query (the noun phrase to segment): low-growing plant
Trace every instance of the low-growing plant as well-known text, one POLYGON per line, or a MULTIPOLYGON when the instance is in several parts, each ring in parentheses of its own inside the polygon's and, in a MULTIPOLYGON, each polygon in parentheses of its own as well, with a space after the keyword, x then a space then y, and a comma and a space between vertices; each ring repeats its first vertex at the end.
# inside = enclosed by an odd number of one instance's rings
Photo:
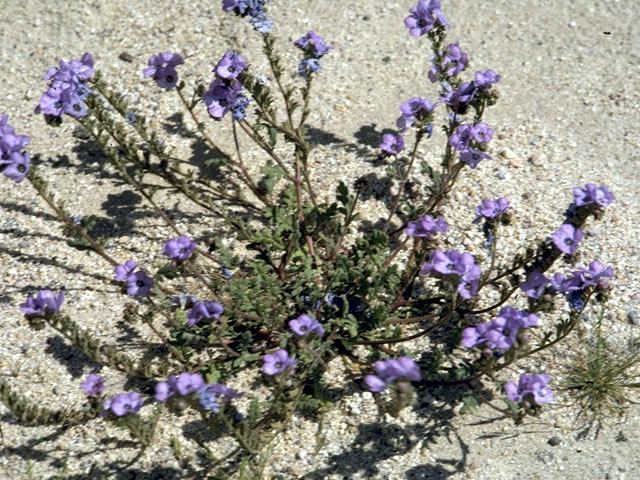
MULTIPOLYGON (((249 19, 263 45, 272 79, 251 68, 241 53, 228 50, 215 66, 211 85, 186 85, 178 71, 187 67, 181 55, 167 51, 152 56, 142 73, 179 102, 210 152, 204 164, 185 170, 185 161, 174 157, 140 111, 133 107, 95 68, 91 54, 49 69, 43 79, 49 84, 36 109, 52 127, 72 120, 82 125, 124 181, 138 193, 175 234, 161 247, 167 263, 155 270, 138 259, 116 259, 95 232, 96 217, 74 218, 54 196, 38 168, 45 158, 28 154, 29 137, 16 134, 5 116, 0 118, 0 170, 11 180, 30 183, 59 219, 70 246, 102 257, 129 302, 122 313, 127 324, 144 323, 162 343, 164 351, 142 356, 101 342, 64 312, 64 291, 41 290, 19 305, 33 329, 53 328, 98 363, 135 379, 153 379, 155 392, 106 392, 105 378, 92 372, 79 387, 87 393, 87 405, 59 411, 28 402, 0 378, 0 398, 22 421, 40 424, 71 424, 102 418, 125 428, 144 445, 151 444, 163 409, 177 415, 189 410, 197 414, 214 435, 230 435, 240 448, 234 458, 221 461, 207 453, 206 471, 217 469, 221 479, 235 468, 243 476, 259 475, 274 441, 296 413, 315 416, 322 426, 322 413, 332 408, 334 394, 327 386, 326 370, 339 357, 363 375, 358 385, 374 394, 381 411, 397 416, 430 386, 476 386, 485 378, 497 380, 500 371, 566 340, 580 323, 583 312, 606 301, 613 269, 597 261, 568 273, 560 265, 580 248, 583 225, 592 217, 599 220, 614 197, 606 187, 593 184, 575 188, 563 221, 546 241, 525 248, 513 258, 502 257, 498 242, 512 228, 508 199, 481 200, 475 221, 485 238, 477 253, 437 248, 448 231, 445 204, 461 175, 488 162, 494 129, 483 121, 486 110, 497 103, 500 75, 489 68, 467 76, 469 61, 458 42, 447 43, 448 23, 437 0, 420 0, 404 21, 411 37, 426 37, 432 53, 429 79, 441 89, 437 101, 415 96, 401 103, 396 133, 384 134, 379 147, 396 187, 387 214, 372 228, 362 221, 359 200, 368 180, 339 183, 330 202, 317 192, 313 176, 328 174, 312 167, 314 150, 306 129, 312 110, 312 86, 333 47, 312 30, 293 43, 302 52, 297 70, 303 85, 289 81, 263 0, 223 0, 223 10, 249 19), (196 241, 170 218, 158 194, 159 184, 208 214, 220 218, 242 248, 228 248, 220 238, 196 241), (215 120, 230 122, 236 151, 226 152, 209 133, 215 120), (437 165, 418 153, 438 127, 447 136, 437 165), (263 152, 257 177, 239 147, 243 135, 263 152), (254 377, 256 389, 242 392, 233 386, 240 373, 254 377), (513 299, 516 291, 527 296, 526 310, 513 299), (428 351, 413 341, 429 337, 428 351), (189 295, 179 286, 189 280, 189 295), (202 120, 205 109, 212 121, 202 120)), ((519 422, 553 400, 551 373, 534 371, 506 381, 506 413, 519 422)), ((585 407, 608 405, 617 392, 590 377, 621 376, 605 362, 588 362, 573 372, 571 384, 585 407)), ((183 458, 179 440, 173 440, 176 458, 183 458)), ((464 398, 465 405, 473 405, 473 389, 464 398)))

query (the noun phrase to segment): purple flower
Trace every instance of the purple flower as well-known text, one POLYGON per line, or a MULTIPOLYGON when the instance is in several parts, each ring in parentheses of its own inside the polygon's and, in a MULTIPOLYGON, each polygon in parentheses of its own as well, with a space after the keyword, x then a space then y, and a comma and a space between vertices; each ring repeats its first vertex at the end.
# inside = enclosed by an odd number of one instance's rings
POLYGON ((148 296, 154 283, 153 279, 146 274, 145 272, 141 271, 137 271, 137 272, 129 274, 126 279, 127 294, 131 296, 148 296))
POLYGON ((172 397, 177 393, 176 385, 177 379, 174 375, 170 375, 167 382, 164 381, 156 383, 155 388, 155 393, 154 398, 160 402, 164 402, 168 400, 172 397))
POLYGON ((175 87, 178 82, 178 75, 175 67, 184 63, 183 58, 178 54, 168 52, 164 52, 151 56, 148 61, 149 67, 142 70, 143 75, 154 79, 159 87, 164 88, 168 90, 175 87))
POLYGON ((334 48, 334 47, 327 45, 322 37, 318 35, 313 31, 309 31, 306 35, 295 41, 294 45, 303 50, 308 57, 309 58, 320 58, 329 52, 329 50, 334 48))
POLYGON ((81 387, 84 392, 89 396, 96 396, 100 394, 104 389, 104 378, 96 374, 93 373, 88 375, 84 382, 81 383, 81 387))
POLYGON ((601 262, 597 261, 592 261, 588 269, 583 267, 578 271, 573 274, 581 279, 585 287, 590 286, 594 286, 600 289, 606 289, 609 285, 609 280, 613 277, 614 271, 611 266, 605 268, 601 262))
POLYGON ((474 79, 474 83, 477 88, 487 88, 494 84, 498 83, 501 77, 501 76, 494 71, 490 69, 483 72, 475 72, 474 79))
POLYGON ((448 138, 448 144, 454 148, 458 151, 466 150, 469 146, 469 144, 472 138, 472 127, 466 123, 461 125, 457 126, 455 132, 448 138))
POLYGON ((266 354, 264 357, 264 363, 262 369, 263 373, 270 376, 273 376, 281 373, 288 369, 293 369, 298 361, 289 357, 288 351, 280 349, 272 354, 266 354))
POLYGON ((241 94, 237 95, 234 103, 232 107, 232 116, 234 120, 239 121, 246 119, 246 109, 250 102, 249 98, 241 94))
POLYGON ((518 334, 520 329, 529 328, 537 325, 538 321, 538 316, 524 311, 520 311, 510 307, 503 307, 496 318, 489 322, 480 324, 474 327, 467 328, 463 331, 461 344, 467 348, 473 348, 486 343, 491 350, 506 350, 512 347, 518 339, 518 334))
POLYGON ((187 314, 187 320, 188 318, 187 326, 192 326, 203 319, 211 319, 209 318, 218 319, 224 312, 224 308, 220 303, 211 301, 196 301, 190 310, 187 314))
POLYGON ((518 385, 513 382, 508 382, 505 386, 505 391, 510 401, 519 403, 531 396, 536 404, 550 403, 553 399, 553 394, 550 388, 547 386, 551 378, 547 373, 541 374, 530 374, 532 375, 521 374, 518 385))
POLYGON ((583 232, 570 224, 563 224, 559 229, 552 234, 552 240, 555 246, 561 251, 566 254, 571 255, 576 251, 579 244, 583 237, 583 232))
POLYGON ((409 221, 404 233, 408 236, 427 238, 431 238, 438 233, 445 233, 448 229, 448 225, 440 215, 437 220, 434 220, 432 216, 428 215, 423 215, 418 221, 409 221))
POLYGON ((460 152, 460 160, 467 164, 470 168, 476 168, 479 162, 486 159, 491 159, 491 157, 483 151, 471 148, 469 148, 460 152))
POLYGON ((28 315, 40 315, 59 311, 64 301, 64 292, 62 289, 57 296, 50 290, 39 290, 35 297, 28 296, 25 302, 20 305, 20 311, 28 315))
POLYGON ((192 394, 198 391, 203 387, 204 383, 203 377, 198 373, 192 374, 188 372, 182 372, 177 378, 173 387, 178 394, 184 396, 192 394))
POLYGON ((306 314, 302 314, 294 320, 289 321, 289 326, 294 333, 300 336, 305 336, 311 333, 315 333, 318 337, 322 337, 325 333, 325 331, 321 324, 315 319, 306 314))
POLYGON ((588 183, 584 188, 576 187, 573 189, 575 205, 579 207, 595 203, 601 206, 605 207, 611 204, 614 200, 613 194, 604 186, 598 187, 594 184, 588 183))
POLYGON ((559 273, 555 273, 551 279, 550 282, 551 287, 557 292, 564 295, 577 291, 583 290, 585 288, 582 279, 578 276, 573 276, 566 278, 563 274, 559 273))
POLYGON ((438 57, 440 64, 436 63, 436 57, 435 55, 431 57, 432 63, 432 67, 428 73, 428 77, 432 83, 438 82, 439 78, 445 77, 444 78, 456 76, 464 70, 468 63, 468 56, 460 48, 458 42, 447 45, 445 52, 439 50, 438 57))
POLYGON ((208 384, 199 390, 199 402, 203 409, 217 413, 219 409, 225 401, 229 401, 244 395, 244 394, 218 383, 208 384))
POLYGON ((477 217, 473 221, 474 225, 480 223, 483 218, 488 220, 496 218, 503 214, 509 206, 509 203, 507 199, 502 197, 493 201, 484 199, 478 207, 476 207, 476 213, 477 217))
POLYGON ((228 50, 217 64, 214 71, 219 77, 226 79, 236 79, 241 72, 246 68, 246 62, 242 56, 230 50, 228 50))
POLYGON ((441 100, 451 108, 453 112, 462 114, 465 113, 469 103, 473 100, 477 91, 477 88, 474 82, 464 82, 456 89, 449 91, 441 100))
POLYGON ((267 18, 264 9, 264 4, 269 0, 223 0, 223 11, 232 12, 243 17, 248 15, 251 17, 250 22, 254 27, 254 29, 262 33, 266 33, 270 31, 273 23, 273 20, 267 18))
POLYGON ((0 159, 0 169, 5 177, 15 181, 16 183, 20 183, 25 178, 29 171, 30 167, 30 156, 28 152, 24 151, 25 152, 12 152, 8 154, 8 160, 4 160, 4 154, 0 159))
POLYGON ((0 169, 6 177, 11 179, 18 183, 22 181, 28 173, 30 164, 30 157, 29 153, 23 150, 30 142, 29 136, 16 135, 12 126, 7 124, 8 115, 0 116, 0 169))
POLYGON ((552 282, 541 273, 537 271, 533 271, 528 274, 526 281, 520 284, 520 288, 527 296, 527 297, 536 299, 540 297, 543 293, 547 285, 548 285, 552 282))
POLYGON ((479 266, 475 264, 474 258, 470 253, 466 252, 461 253, 455 250, 446 252, 437 249, 432 252, 427 263, 424 263, 419 273, 436 277, 441 277, 454 276, 453 278, 458 280, 458 292, 460 296, 466 299, 470 299, 477 293, 478 285, 481 274, 481 270, 479 266))
POLYGON ((397 359, 391 359, 384 361, 377 361, 374 365, 375 375, 365 375, 364 382, 368 389, 373 392, 379 392, 384 390, 397 380, 404 381, 421 381, 421 374, 419 369, 415 362, 409 357, 404 356, 397 359))
POLYGON ((299 75, 303 77, 307 77, 311 73, 317 72, 322 69, 322 67, 318 59, 314 58, 310 58, 308 59, 304 59, 299 63, 298 70, 299 75))
POLYGON ((223 0, 223 10, 227 12, 233 12, 238 15, 245 15, 248 11, 250 0, 223 0))
POLYGON ((410 36, 417 37, 424 35, 435 27, 439 25, 445 28, 451 26, 444 17, 440 9, 440 0, 419 0, 417 5, 410 8, 410 15, 404 19, 405 26, 409 29, 410 36))
POLYGON ((241 85, 233 80, 231 83, 219 78, 215 78, 212 82, 208 91, 203 94, 203 101, 207 107, 209 113, 211 117, 217 120, 221 119, 235 104, 236 98, 242 89, 241 85))
POLYGON ((493 135, 493 129, 484 122, 479 122, 472 127, 470 132, 472 137, 475 142, 480 143, 488 143, 492 139, 493 135))
POLYGON ((263 13, 259 15, 254 16, 250 19, 250 23, 255 28, 253 29, 261 33, 268 33, 271 31, 273 24, 273 20, 266 17, 267 16, 263 13))
POLYGON ((51 82, 48 89, 42 96, 39 104, 36 108, 36 112, 55 117, 59 117, 65 113, 77 118, 82 118, 88 114, 88 109, 84 101, 91 92, 83 81, 89 79, 93 74, 93 58, 89 53, 85 53, 80 60, 72 60, 68 63, 60 60, 59 67, 49 68, 42 80, 51 82))
POLYGON ((163 253, 169 258, 175 259, 183 261, 190 257, 196 248, 196 243, 190 239, 190 237, 184 235, 177 238, 166 241, 163 248, 163 253))
POLYGON ((438 104, 438 102, 432 104, 428 99, 419 97, 413 97, 400 105, 401 115, 397 120, 396 123, 401 133, 411 126, 417 121, 423 122, 429 120, 431 114, 438 104))
POLYGON ((119 394, 112 398, 106 399, 104 403, 104 410, 107 411, 109 410, 115 415, 119 417, 123 416, 129 413, 137 413, 143 405, 143 401, 141 395, 137 392, 131 392, 127 394, 123 393, 119 394))
POLYGON ((114 268, 115 274, 115 281, 123 281, 127 280, 128 276, 137 268, 137 263, 133 260, 127 260, 124 264, 118 265, 114 268))
POLYGON ((395 135, 388 133, 383 135, 383 139, 379 146, 382 151, 390 155, 397 155, 403 150, 405 145, 403 136, 399 134, 395 135))

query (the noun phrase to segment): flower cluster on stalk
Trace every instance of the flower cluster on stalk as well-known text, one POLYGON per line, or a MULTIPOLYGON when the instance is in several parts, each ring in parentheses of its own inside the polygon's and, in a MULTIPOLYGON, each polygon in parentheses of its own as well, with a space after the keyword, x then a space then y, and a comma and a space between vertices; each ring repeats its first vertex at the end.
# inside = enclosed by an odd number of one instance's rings
POLYGON ((299 63, 298 70, 299 75, 305 77, 317 71, 321 70, 322 66, 320 64, 319 59, 326 54, 329 50, 334 48, 334 47, 327 45, 323 38, 315 33, 314 31, 309 31, 306 35, 295 41, 294 45, 304 51, 304 59, 299 63))
POLYGON ((163 247, 163 253, 169 258, 183 261, 190 257, 195 250, 197 245, 191 238, 185 235, 179 237, 174 239, 170 239, 166 241, 163 247))
POLYGON ((233 120, 243 120, 246 116, 246 108, 249 103, 249 99, 241 93, 243 88, 238 78, 240 74, 247 66, 243 57, 229 49, 224 55, 217 64, 213 71, 216 75, 209 88, 203 95, 203 101, 207 108, 209 115, 216 120, 222 119, 227 112, 232 111, 233 120))
POLYGON ((2 115, 0 118, 0 169, 4 176, 13 180, 17 183, 21 182, 29 172, 30 164, 30 156, 28 152, 23 149, 30 144, 30 137, 22 135, 16 135, 13 127, 7 123, 8 119, 8 115, 2 115))
POLYGON ((192 326, 194 325, 203 319, 217 319, 224 313, 224 309, 223 305, 217 302, 209 301, 195 301, 192 307, 187 314, 187 320, 188 318, 187 326, 192 326))
POLYGON ((175 67, 184 64, 183 58, 178 54, 170 52, 165 52, 151 56, 148 61, 148 67, 142 70, 144 76, 152 78, 160 88, 164 88, 168 90, 174 88, 178 83, 178 74, 175 67))
POLYGON ((553 401, 553 393, 548 385, 551 378, 547 373, 542 374, 533 374, 529 375, 523 374, 520 375, 518 385, 514 382, 508 382, 505 386, 505 391, 510 401, 518 403, 534 401, 532 402, 537 405, 553 401))
POLYGON ((269 0, 223 0, 223 10, 227 12, 232 12, 237 15, 243 17, 249 16, 250 20, 249 21, 256 31, 263 33, 270 33, 274 20, 267 18, 264 6, 269 0))
POLYGON ((385 390, 397 381, 421 381, 421 374, 419 369, 415 362, 409 357, 404 356, 397 359, 381 360, 375 362, 374 367, 375 374, 369 374, 364 377, 364 382, 368 390, 372 392, 380 392, 385 390))
POLYGON ((485 345, 492 351, 503 351, 512 347, 519 339, 520 330, 537 326, 539 319, 537 315, 510 307, 503 307, 496 318, 489 322, 483 323, 473 327, 468 327, 463 332, 461 344, 467 348, 485 345))
POLYGON ((404 231, 405 235, 415 237, 427 238, 428 239, 433 238, 438 233, 446 233, 448 229, 448 225, 442 216, 439 216, 436 221, 431 215, 424 215, 416 221, 411 221, 407 223, 407 226, 404 231))
POLYGON ((73 60, 69 62, 59 61, 59 67, 50 67, 42 79, 50 82, 47 90, 41 97, 39 104, 36 108, 36 113, 42 113, 51 120, 59 120, 64 113, 76 118, 85 117, 88 113, 88 108, 84 101, 92 93, 85 83, 94 73, 94 60, 91 54, 85 53, 80 60, 73 60))
POLYGON ((449 27, 450 25, 443 15, 440 9, 441 5, 439 0, 419 0, 417 5, 410 8, 410 15, 404 19, 405 26, 409 29, 409 34, 414 37, 419 37, 429 32, 438 26, 445 28, 449 27))
POLYGON ((126 282, 126 290, 128 295, 133 296, 148 296, 155 281, 142 270, 136 270, 138 266, 134 260, 128 260, 123 264, 117 265, 114 269, 115 275, 113 280, 126 282))
POLYGON ((463 298, 470 299, 477 293, 479 280, 481 275, 481 271, 480 266, 476 265, 474 257, 468 252, 459 252, 455 250, 447 251, 436 249, 431 254, 427 262, 421 266, 420 274, 439 278, 452 279, 458 283, 457 290, 459 295, 463 298))
POLYGON ((182 372, 177 377, 174 375, 170 375, 167 381, 158 382, 155 387, 155 399, 160 402, 166 402, 174 396, 186 397, 194 394, 198 395, 199 403, 203 409, 217 413, 224 402, 240 397, 244 394, 218 383, 206 384, 202 376, 198 373, 182 372))
POLYGON ((25 302, 20 305, 20 311, 28 315, 42 315, 59 311, 64 301, 64 291, 62 290, 56 295, 52 290, 41 290, 34 296, 28 296, 25 302))

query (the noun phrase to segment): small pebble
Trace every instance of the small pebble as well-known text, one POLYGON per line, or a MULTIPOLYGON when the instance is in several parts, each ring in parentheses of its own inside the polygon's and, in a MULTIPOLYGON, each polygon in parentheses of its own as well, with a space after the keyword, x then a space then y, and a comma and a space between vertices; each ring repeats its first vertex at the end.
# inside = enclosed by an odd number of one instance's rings
POLYGON ((627 312, 627 318, 630 323, 634 325, 638 325, 640 324, 640 320, 638 312, 634 310, 627 312))
POLYGON ((556 446, 560 444, 562 441, 562 439, 561 438, 557 436, 554 436, 550 438, 547 443, 552 446, 556 446))
POLYGON ((134 58, 132 55, 127 52, 121 52, 118 58, 124 61, 129 63, 133 62, 134 58))

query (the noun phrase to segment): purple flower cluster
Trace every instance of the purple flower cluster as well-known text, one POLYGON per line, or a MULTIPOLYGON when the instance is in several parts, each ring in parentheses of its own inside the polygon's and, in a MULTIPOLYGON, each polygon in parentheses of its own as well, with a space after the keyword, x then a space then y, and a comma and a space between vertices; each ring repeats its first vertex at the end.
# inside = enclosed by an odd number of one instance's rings
POLYGON ((575 292, 580 292, 592 287, 601 290, 608 288, 610 280, 613 276, 614 272, 612 266, 606 267, 599 261, 592 261, 588 268, 580 267, 580 269, 571 273, 568 277, 560 273, 555 273, 551 279, 536 271, 529 273, 527 280, 519 286, 529 298, 538 298, 543 294, 546 287, 549 286, 558 293, 565 295, 575 292))
POLYGON ((114 268, 116 281, 126 281, 127 294, 131 296, 148 296, 154 283, 153 279, 150 277, 142 270, 135 271, 138 266, 134 260, 127 260, 124 264, 118 265, 114 268))
POLYGON ((203 409, 217 413, 222 405, 226 402, 243 396, 244 394, 218 383, 206 384, 199 392, 199 403, 203 409))
POLYGON ((553 394, 550 388, 547 386, 551 378, 547 373, 541 374, 533 374, 529 375, 523 374, 520 375, 518 385, 513 382, 508 382, 505 386, 505 391, 509 400, 518 403, 531 399, 538 405, 551 402, 553 399, 553 394))
POLYGON ((114 414, 115 416, 120 417, 130 413, 137 413, 143 405, 143 401, 141 395, 137 392, 131 392, 129 393, 121 393, 116 395, 112 398, 105 399, 103 407, 105 413, 110 412, 114 414))
POLYGON ((267 18, 264 5, 269 0, 223 0, 223 10, 227 12, 232 12, 242 17, 249 16, 250 18, 250 22, 253 26, 255 30, 261 33, 270 33, 274 20, 267 18))
POLYGON ((379 144, 379 148, 386 154, 391 155, 398 155, 404 148, 405 144, 403 136, 399 134, 395 135, 388 133, 383 135, 382 143, 379 144))
POLYGON ((410 15, 404 19, 405 26, 409 29, 409 34, 414 37, 418 37, 424 35, 438 26, 445 28, 451 26, 444 17, 440 9, 440 0, 419 0, 417 5, 410 8, 410 15))
POLYGON ((0 116, 0 171, 7 177, 19 183, 23 180, 29 171, 30 161, 30 154, 23 149, 30 144, 30 137, 22 135, 16 135, 12 126, 7 123, 8 115, 0 116))
POLYGON ((160 402, 165 402, 175 395, 186 396, 197 392, 203 387, 205 383, 202 377, 199 373, 192 374, 188 372, 182 372, 178 376, 170 375, 167 381, 158 382, 155 387, 155 399, 160 402))
POLYGON ((246 108, 249 104, 249 100, 246 96, 242 94, 242 86, 238 79, 241 72, 246 69, 247 65, 243 57, 235 52, 229 50, 224 55, 213 70, 216 76, 203 96, 203 101, 207 107, 209 115, 216 120, 220 120, 227 112, 232 111, 233 119, 240 121, 246 117, 246 108))
POLYGON ((324 336, 325 332, 324 328, 317 320, 306 314, 301 314, 300 316, 290 321, 289 322, 289 326, 293 332, 297 335, 302 336, 306 336, 313 333, 319 337, 324 336))
POLYGON ((481 274, 481 270, 479 266, 475 264, 474 258, 470 253, 466 252, 461 253, 455 250, 449 251, 444 251, 437 249, 432 252, 427 263, 423 264, 419 274, 432 276, 438 278, 448 278, 452 277, 458 281, 458 292, 460 296, 466 299, 470 299, 477 293, 478 285, 481 274))
POLYGON ((224 313, 224 309, 223 305, 217 302, 209 301, 195 301, 192 307, 187 314, 187 320, 188 318, 187 326, 192 326, 203 319, 211 319, 209 318, 217 319, 224 313))
POLYGON ((563 224, 559 229, 552 234, 552 242, 560 251, 568 255, 572 255, 576 251, 579 244, 583 237, 583 232, 570 224, 563 224))
POLYGON ((387 388, 397 380, 402 381, 421 381, 421 374, 419 369, 415 362, 409 357, 404 356, 397 359, 391 359, 384 361, 380 360, 374 363, 374 368, 375 374, 369 374, 364 377, 364 382, 368 390, 372 392, 381 392, 387 388))
POLYGON ((456 76, 464 70, 468 63, 468 56, 460 48, 458 42, 447 45, 444 51, 439 51, 437 56, 431 56, 432 67, 428 73, 428 77, 432 83, 436 83, 441 80, 456 76))
POLYGON ((438 233, 446 233, 448 229, 448 225, 442 216, 439 216, 437 220, 434 220, 432 216, 428 215, 424 215, 418 221, 409 221, 404 231, 407 236, 427 238, 431 238, 438 233))
POLYGON ((313 31, 309 31, 306 35, 295 41, 294 45, 304 51, 304 58, 300 63, 298 68, 299 75, 304 77, 321 69, 322 68, 318 60, 330 50, 334 48, 334 47, 327 45, 322 37, 318 35, 313 31))
POLYGON ((575 205, 579 207, 589 205, 595 203, 603 207, 610 205, 614 201, 614 197, 607 187, 604 186, 598 187, 595 184, 587 183, 584 188, 576 187, 573 189, 575 205))
POLYGON ((56 297, 54 292, 50 290, 39 290, 35 297, 31 296, 28 296, 25 302, 20 305, 20 311, 28 315, 43 315, 45 314, 59 311, 64 301, 64 292, 62 289, 56 297))
POLYGON ((483 219, 490 220, 495 219, 502 215, 506 211, 509 206, 509 202, 506 198, 502 197, 495 200, 482 200, 480 205, 476 208, 476 213, 477 217, 473 220, 474 225, 480 223, 483 219))
POLYGON ((262 369, 263 373, 269 376, 278 375, 288 369, 293 369, 298 361, 290 357, 287 351, 283 349, 280 349, 272 354, 266 354, 264 357, 264 363, 262 369))
POLYGON ((488 126, 485 122, 480 122, 474 125, 463 124, 456 127, 456 131, 448 138, 448 144, 456 150, 460 152, 460 158, 472 168, 475 168, 480 161, 484 159, 492 158, 480 149, 480 145, 488 143, 493 138, 493 129, 488 126))
POLYGON ((171 239, 166 242, 163 247, 163 253, 169 258, 183 261, 190 257, 196 248, 196 243, 189 237, 184 235, 175 239, 171 239))
POLYGON ((96 374, 93 373, 88 375, 84 382, 81 383, 81 387, 84 392, 89 396, 96 396, 100 394, 105 389, 104 382, 104 378, 96 374))
POLYGON ((432 113, 438 104, 438 102, 432 104, 427 98, 413 97, 400 105, 401 115, 397 120, 396 124, 400 131, 402 133, 417 122, 419 126, 423 126, 431 121, 432 113))
POLYGON ((59 61, 59 67, 50 67, 42 79, 50 82, 48 90, 42 95, 39 104, 36 108, 36 113, 41 113, 51 117, 61 117, 64 113, 76 118, 82 118, 88 114, 88 108, 84 101, 92 93, 84 82, 90 78, 94 72, 93 66, 94 62, 91 54, 85 53, 80 60, 73 60, 69 62, 59 61))
POLYGON ((526 280, 519 285, 520 289, 524 292, 527 297, 535 299, 540 298, 544 292, 547 286, 551 283, 550 280, 541 273, 537 271, 533 271, 528 274, 526 280))
POLYGON ((164 88, 168 90, 174 88, 178 82, 178 74, 175 67, 184 64, 183 58, 178 54, 168 52, 164 52, 151 56, 148 61, 149 67, 142 70, 144 76, 152 78, 160 88, 164 88))
POLYGON ((518 339, 518 334, 521 329, 537 326, 538 320, 538 316, 524 311, 520 311, 510 307, 503 307, 496 318, 489 322, 477 325, 476 327, 469 327, 464 330, 462 336, 462 345, 469 349, 486 343, 489 349, 494 350, 506 350, 512 347, 518 339))
POLYGON ((451 89, 441 100, 450 107, 454 113, 464 114, 471 103, 478 93, 488 94, 492 85, 499 82, 501 76, 492 70, 487 70, 484 72, 475 72, 474 81, 461 83, 456 89, 451 89))

